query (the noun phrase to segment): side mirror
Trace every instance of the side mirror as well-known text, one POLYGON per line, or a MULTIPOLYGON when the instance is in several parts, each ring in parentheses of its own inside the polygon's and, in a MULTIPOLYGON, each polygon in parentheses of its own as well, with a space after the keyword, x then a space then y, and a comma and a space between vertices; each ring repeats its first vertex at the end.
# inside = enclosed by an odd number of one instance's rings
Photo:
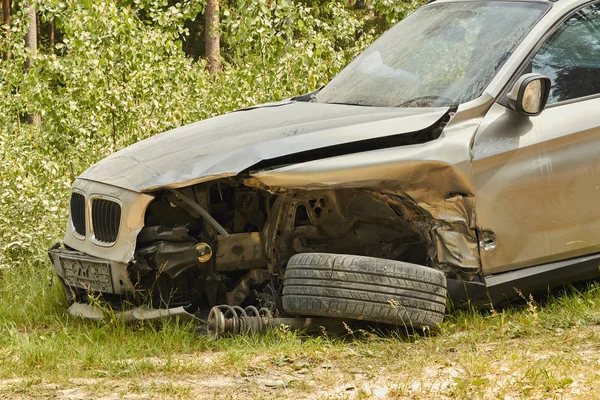
POLYGON ((507 95, 509 104, 511 108, 520 114, 526 116, 536 116, 540 114, 545 107, 549 95, 551 84, 551 80, 546 76, 534 73, 530 73, 522 76, 518 79, 513 88, 507 95))

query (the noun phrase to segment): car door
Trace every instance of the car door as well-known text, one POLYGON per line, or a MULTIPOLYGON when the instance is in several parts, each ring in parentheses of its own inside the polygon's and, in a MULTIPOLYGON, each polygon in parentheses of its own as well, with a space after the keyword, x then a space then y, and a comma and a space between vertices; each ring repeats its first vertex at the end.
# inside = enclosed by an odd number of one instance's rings
POLYGON ((572 12, 546 36, 522 67, 517 77, 529 72, 544 74, 553 80, 547 107, 539 116, 527 117, 514 112, 502 98, 490 109, 475 137, 472 148, 474 180, 482 265, 485 274, 489 274, 600 252, 600 2, 595 2, 572 12))

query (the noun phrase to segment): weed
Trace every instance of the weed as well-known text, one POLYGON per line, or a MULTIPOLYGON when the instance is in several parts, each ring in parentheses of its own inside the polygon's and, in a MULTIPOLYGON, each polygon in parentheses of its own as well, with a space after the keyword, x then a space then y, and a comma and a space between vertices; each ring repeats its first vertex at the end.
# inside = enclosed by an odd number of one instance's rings
POLYGON ((0 295, 7 305, 0 310, 0 393, 6 397, 19 395, 45 397, 55 396, 46 387, 48 382, 63 386, 67 379, 94 379, 108 393, 146 393, 155 397, 184 397, 211 396, 216 390, 216 397, 266 397, 263 386, 251 383, 258 379, 280 379, 290 383, 284 390, 287 397, 356 398, 372 395, 371 386, 376 383, 387 388, 389 398, 420 397, 552 397, 561 394, 566 397, 589 393, 600 383, 597 370, 600 311, 600 285, 594 282, 567 287, 547 294, 543 302, 523 295, 522 304, 486 312, 471 309, 453 310, 436 332, 423 334, 407 331, 347 327, 347 336, 341 338, 325 334, 311 336, 282 326, 259 335, 235 336, 212 342, 197 333, 193 325, 180 323, 158 325, 147 323, 125 324, 105 308, 107 320, 101 323, 83 321, 66 315, 62 287, 48 287, 43 279, 49 271, 29 269, 25 265, 24 270, 13 269, 1 271, 5 289, 0 295), (245 387, 241 395, 234 387, 245 387), (354 389, 347 391, 348 382, 354 389), (110 385, 120 385, 117 391, 110 385))

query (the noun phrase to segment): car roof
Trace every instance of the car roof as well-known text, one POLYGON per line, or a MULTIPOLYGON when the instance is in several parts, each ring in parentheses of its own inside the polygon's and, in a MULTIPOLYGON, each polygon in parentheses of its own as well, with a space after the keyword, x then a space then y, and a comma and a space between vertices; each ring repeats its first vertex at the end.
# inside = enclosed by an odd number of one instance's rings
POLYGON ((479 2, 483 1, 492 2, 513 2, 536 3, 543 3, 551 5, 549 12, 547 13, 547 17, 554 18, 558 18, 573 9, 593 2, 590 0, 430 0, 424 5, 443 3, 466 2, 479 2))
POLYGON ((457 2, 476 1, 478 2, 483 1, 512 2, 523 2, 546 3, 555 3, 560 1, 560 3, 581 3, 581 0, 428 0, 425 5, 433 3, 444 3, 457 2))

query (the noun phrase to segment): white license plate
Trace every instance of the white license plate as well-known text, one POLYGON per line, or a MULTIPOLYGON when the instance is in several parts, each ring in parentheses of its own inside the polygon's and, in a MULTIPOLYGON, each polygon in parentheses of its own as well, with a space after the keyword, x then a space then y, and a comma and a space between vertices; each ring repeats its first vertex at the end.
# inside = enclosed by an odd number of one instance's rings
POLYGON ((60 256, 60 260, 64 276, 65 283, 70 286, 86 289, 92 292, 97 292, 114 293, 110 264, 109 262, 91 260, 83 257, 69 256, 60 256))

